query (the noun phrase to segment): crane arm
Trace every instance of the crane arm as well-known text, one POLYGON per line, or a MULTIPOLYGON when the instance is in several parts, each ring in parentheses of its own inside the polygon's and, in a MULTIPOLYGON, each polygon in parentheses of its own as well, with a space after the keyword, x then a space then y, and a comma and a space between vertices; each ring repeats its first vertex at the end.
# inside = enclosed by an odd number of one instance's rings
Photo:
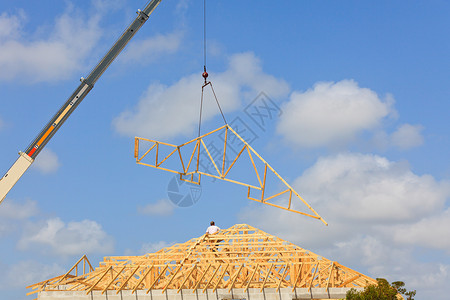
POLYGON ((19 157, 12 166, 0 180, 0 204, 15 184, 31 165, 34 161, 36 157, 71 114, 91 90, 96 82, 114 60, 120 53, 130 40, 148 19, 150 15, 162 0, 152 0, 147 4, 143 10, 138 10, 136 19, 132 22, 106 54, 92 70, 87 78, 81 78, 81 83, 64 104, 27 148, 24 152, 19 152, 19 157))

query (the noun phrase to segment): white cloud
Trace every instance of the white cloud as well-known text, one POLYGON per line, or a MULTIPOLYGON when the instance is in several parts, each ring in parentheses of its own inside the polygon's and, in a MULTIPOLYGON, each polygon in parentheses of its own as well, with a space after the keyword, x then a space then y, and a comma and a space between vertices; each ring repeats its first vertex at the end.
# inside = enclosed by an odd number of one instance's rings
POLYGON ((361 88, 354 80, 343 80, 338 82, 320 82, 315 84, 313 88, 303 92, 293 92, 288 103, 282 106, 283 112, 277 130, 288 142, 301 147, 317 147, 344 144, 355 139, 358 135, 368 130, 372 130, 380 126, 384 118, 395 115, 392 105, 394 100, 390 97, 382 101, 375 92, 367 88, 361 88))
MULTIPOLYGON (((155 83, 151 84, 136 106, 131 110, 123 111, 113 122, 113 126, 119 133, 130 136, 138 135, 157 139, 191 134, 197 126, 202 79, 197 73, 182 78, 171 86, 155 83)), ((214 88, 221 104, 222 109, 225 113, 237 109, 240 105, 242 96, 246 99, 251 99, 261 91, 265 92, 273 98, 281 97, 287 94, 289 90, 288 86, 285 82, 263 72, 260 62, 253 53, 243 53, 234 55, 230 58, 229 67, 224 73, 210 74, 213 79, 214 88)), ((219 113, 212 96, 208 95, 208 87, 205 93, 205 104, 202 118, 205 122, 219 113)))
POLYGON ((43 150, 42 150, 36 158, 35 162, 33 163, 33 167, 41 172, 45 174, 54 173, 57 171, 60 166, 60 163, 57 155, 52 151, 48 148, 47 148, 43 150))
POLYGON ((165 35, 159 34, 155 36, 150 37, 146 39, 130 43, 121 59, 122 62, 127 63, 131 62, 143 64, 158 60, 161 56, 175 53, 180 47, 182 40, 184 34, 180 31, 176 31, 165 35))
POLYGON ((363 266, 369 267, 370 273, 377 277, 383 277, 393 270, 389 270, 390 266, 397 265, 406 266, 411 259, 410 254, 410 250, 402 248, 395 248, 391 247, 386 243, 370 235, 358 235, 341 242, 337 242, 329 249, 327 254, 333 257, 339 257, 341 261, 350 263, 356 256, 358 259, 357 263, 363 266))
MULTIPOLYGON (((99 25, 104 13, 105 9, 109 11, 123 8, 124 2, 120 0, 110 1, 94 0, 90 3, 91 9, 79 9, 73 4, 67 1, 67 8, 63 13, 55 18, 53 26, 38 26, 34 32, 27 32, 23 25, 28 18, 23 9, 14 14, 1 13, 0 18, 0 80, 6 81, 21 80, 34 83, 61 80, 69 78, 75 73, 85 72, 87 67, 91 67, 91 58, 105 32, 99 25)), ((176 52, 180 47, 183 35, 182 31, 177 31, 166 35, 158 35, 132 43, 128 47, 125 55, 120 59, 124 62, 134 62, 145 63, 154 61, 164 55, 176 52)))
POLYGON ((6 267, 2 272, 4 276, 0 276, 0 286, 2 289, 11 288, 23 288, 27 286, 59 275, 64 274, 65 270, 57 264, 48 265, 40 263, 35 261, 28 260, 26 261, 21 261, 11 266, 6 267))
POLYGON ((138 251, 130 249, 126 249, 124 252, 124 255, 130 255, 128 256, 139 255, 144 255, 148 253, 154 253, 166 247, 169 247, 175 244, 175 242, 157 241, 159 242, 150 242, 142 244, 141 248, 138 251))
POLYGON ((178 19, 181 19, 181 23, 184 24, 187 12, 188 12, 189 4, 189 0, 179 0, 177 3, 175 12, 178 19))
POLYGON ((392 244, 374 236, 359 236, 351 238, 347 241, 335 244, 329 248, 328 254, 339 259, 342 264, 356 264, 367 267, 372 277, 382 277, 388 279, 390 282, 399 280, 404 281, 408 290, 416 289, 421 291, 420 295, 420 299, 439 299, 430 296, 434 294, 443 294, 442 287, 446 287, 446 283, 450 278, 450 265, 433 262, 422 262, 413 256, 413 249, 409 247, 393 247, 392 244))
POLYGON ((165 199, 160 199, 159 201, 155 203, 151 203, 143 207, 138 207, 138 212, 141 214, 148 215, 167 216, 172 215, 175 208, 175 207, 169 200, 165 199))
POLYGON ((421 219, 418 222, 410 224, 403 224, 383 228, 384 234, 391 236, 393 242, 400 244, 412 245, 419 246, 426 245, 431 248, 445 250, 450 253, 450 229, 450 209, 447 209, 441 213, 421 219))
MULTIPOLYGON (((348 237, 366 233, 366 230, 374 230, 375 226, 382 224, 392 226, 396 224, 410 224, 427 217, 435 217, 437 213, 443 209, 446 201, 450 196, 450 183, 445 181, 437 181, 430 175, 418 175, 413 173, 405 163, 392 162, 382 157, 374 155, 352 154, 342 154, 333 156, 321 158, 294 181, 293 186, 300 195, 330 224, 326 229, 319 221, 270 207, 258 206, 252 206, 241 215, 242 219, 264 228, 270 228, 273 232, 282 234, 295 243, 300 237, 303 242, 318 246, 327 243, 339 242, 348 237), (298 230, 306 226, 310 229, 298 236, 298 230), (282 222, 287 218, 291 219, 290 223, 282 222)), ((293 202, 294 207, 301 208, 293 202)))
POLYGON ((10 235, 14 235, 19 228, 21 228, 23 222, 27 219, 38 214, 39 210, 36 201, 31 200, 27 200, 23 203, 20 203, 12 199, 7 199, 3 201, 0 207, 0 237, 10 235))
POLYGON ((32 216, 36 215, 39 211, 36 201, 31 200, 27 200, 23 203, 18 203, 9 198, 7 201, 2 202, 0 210, 0 219, 19 220, 23 220, 27 219, 32 216))
POLYGON ((374 155, 350 154, 341 154, 334 156, 321 158, 295 181, 293 186, 329 224, 328 228, 319 221, 260 204, 250 204, 240 215, 240 221, 250 224, 345 265, 373 277, 384 277, 390 280, 403 280, 412 289, 421 289, 430 295, 438 288, 442 287, 449 278, 449 265, 440 262, 439 257, 450 251, 450 244, 448 240, 450 224, 450 210, 445 206, 450 197, 450 183, 446 181, 439 181, 429 175, 419 175, 412 172, 407 164, 389 161, 388 159, 374 155), (423 257, 428 257, 424 262, 423 257))
POLYGON ((31 82, 53 81, 68 78, 75 72, 85 69, 84 60, 94 47, 99 39, 101 34, 98 24, 100 18, 98 14, 88 18, 70 7, 63 14, 56 19, 53 29, 38 29, 35 34, 30 35, 23 31, 21 25, 27 18, 21 10, 17 15, 8 15, 4 13, 0 16, 0 80, 10 80, 19 79, 31 82), (49 32, 46 38, 42 39, 39 33, 45 30, 49 32))
POLYGON ((18 38, 20 33, 21 28, 21 24, 26 20, 26 17, 23 10, 19 10, 17 14, 18 15, 9 15, 8 13, 4 12, 0 15, 0 41, 1 41, 6 38, 18 38))
POLYGON ((423 135, 422 137, 421 131, 423 130, 423 126, 419 125, 403 124, 391 135, 391 143, 395 146, 401 149, 407 149, 419 146, 423 144, 424 140, 423 135))
POLYGON ((19 249, 26 250, 35 246, 39 246, 42 250, 48 248, 53 253, 64 256, 67 255, 76 255, 94 253, 112 253, 114 246, 113 238, 104 232, 100 224, 94 221, 89 220, 85 220, 78 222, 70 222, 66 224, 58 218, 53 218, 45 221, 28 225, 22 237, 18 243, 19 249))
POLYGON ((392 162, 382 157, 374 155, 352 154, 340 154, 338 155, 319 159, 316 164, 304 172, 304 174, 295 181, 294 186, 312 202, 321 205, 326 204, 326 209, 348 220, 381 221, 395 222, 415 220, 419 216, 423 217, 442 209, 447 198, 450 194, 450 188, 448 182, 438 182, 430 175, 417 175, 412 172, 407 164, 392 162))
POLYGON ((12 231, 11 229, 11 225, 5 222, 1 221, 0 222, 0 237, 4 236, 5 235, 6 235, 12 231))
POLYGON ((123 9, 126 4, 123 0, 92 0, 92 3, 97 10, 99 11, 103 11, 107 10, 110 11, 119 9, 123 9))
POLYGON ((152 243, 144 243, 141 248, 139 252, 143 254, 149 253, 153 253, 158 251, 164 248, 169 247, 175 244, 175 242, 174 242, 158 241, 160 242, 152 243))

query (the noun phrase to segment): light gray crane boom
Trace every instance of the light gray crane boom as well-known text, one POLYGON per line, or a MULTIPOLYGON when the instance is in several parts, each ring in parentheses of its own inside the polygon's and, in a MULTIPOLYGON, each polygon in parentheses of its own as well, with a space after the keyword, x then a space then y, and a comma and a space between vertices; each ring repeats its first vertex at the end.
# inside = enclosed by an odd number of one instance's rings
POLYGON ((162 0, 151 0, 143 10, 138 10, 136 19, 130 25, 86 78, 81 78, 81 83, 60 109, 32 142, 24 152, 19 152, 19 157, 16 161, 0 180, 0 204, 12 188, 34 161, 36 157, 70 115, 91 90, 96 82, 145 22, 148 20, 149 16, 159 4, 162 0))

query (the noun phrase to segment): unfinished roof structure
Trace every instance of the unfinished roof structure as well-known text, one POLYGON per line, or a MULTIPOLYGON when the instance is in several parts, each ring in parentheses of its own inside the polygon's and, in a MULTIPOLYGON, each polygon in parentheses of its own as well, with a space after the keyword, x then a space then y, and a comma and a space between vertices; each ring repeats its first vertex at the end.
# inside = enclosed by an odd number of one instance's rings
POLYGON ((345 298, 345 292, 351 288, 359 289, 371 284, 376 284, 376 280, 328 259, 246 224, 238 224, 213 235, 206 235, 141 256, 118 256, 106 257, 95 270, 84 255, 66 274, 29 286, 32 290, 29 294, 38 293, 38 299, 133 299, 176 300, 243 299, 252 300, 333 299, 345 298))

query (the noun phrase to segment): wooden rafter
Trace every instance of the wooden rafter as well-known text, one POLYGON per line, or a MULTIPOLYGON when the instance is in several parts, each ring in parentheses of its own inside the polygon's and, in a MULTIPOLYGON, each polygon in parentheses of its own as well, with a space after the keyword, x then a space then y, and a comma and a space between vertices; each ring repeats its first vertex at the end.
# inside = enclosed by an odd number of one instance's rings
POLYGON ((92 266, 86 255, 83 255, 65 274, 55 277, 51 279, 31 285, 25 288, 30 288, 34 290, 26 294, 27 296, 36 293, 40 291, 40 287, 50 285, 58 285, 62 282, 70 282, 71 280, 84 278, 87 277, 87 274, 95 274, 94 268, 92 266))
POLYGON ((203 175, 241 185, 247 187, 247 195, 248 199, 320 220, 326 225, 325 221, 264 159, 232 128, 227 124, 197 138, 180 145, 176 145, 139 137, 135 137, 135 150, 134 155, 137 163, 143 165, 178 174, 182 180, 193 183, 200 184, 202 174, 203 175), (251 172, 255 174, 256 183, 234 178, 229 173, 237 163, 246 159, 249 159, 251 172), (267 188, 269 183, 267 177, 269 173, 280 181, 286 188, 282 191, 270 194, 267 188), (224 146, 219 149, 208 146, 205 140, 216 135, 224 136, 224 146), (235 156, 232 151, 228 150, 227 143, 233 135, 244 144, 235 156), (297 199, 296 206, 303 202, 307 212, 293 208, 292 199, 297 199), (212 166, 212 169, 201 167, 200 161, 206 159, 206 164, 212 166), (235 157, 227 161, 227 156, 235 157), (217 156, 211 153, 216 150, 217 156), (206 155, 200 156, 201 151, 206 155), (255 162, 258 158, 259 166, 255 162), (251 196, 256 193, 257 197, 251 196))
MULTIPOLYGON (((246 291, 250 288, 257 288, 261 290, 265 288, 307 288, 364 287, 370 284, 376 284, 376 280, 362 274, 286 241, 245 224, 238 224, 211 236, 206 235, 141 256, 125 256, 105 257, 98 267, 84 274, 75 274, 76 266, 64 274, 29 286, 33 292, 59 290, 62 285, 65 290, 90 292, 95 291, 114 291, 118 293, 123 290, 130 290, 134 293, 138 290, 154 290, 165 291, 170 289, 179 292, 183 289, 200 290, 204 292, 208 290, 242 288, 246 291)), ((75 265, 83 263, 85 255, 75 265)))

